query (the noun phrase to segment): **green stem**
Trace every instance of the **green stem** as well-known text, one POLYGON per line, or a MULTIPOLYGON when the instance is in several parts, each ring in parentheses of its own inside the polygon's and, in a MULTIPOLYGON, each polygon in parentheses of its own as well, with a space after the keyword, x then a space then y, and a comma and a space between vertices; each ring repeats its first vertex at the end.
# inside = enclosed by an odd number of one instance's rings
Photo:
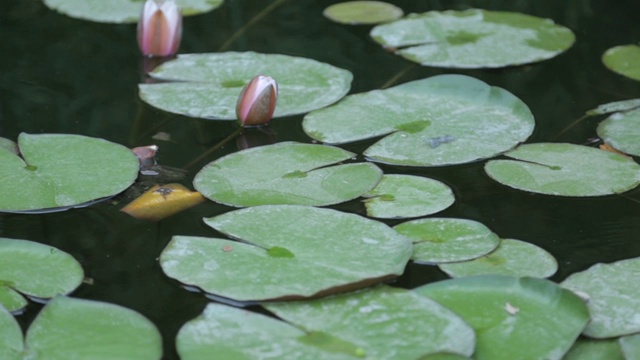
POLYGON ((240 127, 235 131, 218 143, 187 164, 184 167, 185 171, 197 164, 223 146, 241 134, 243 129, 240 127))
POLYGON ((257 14, 250 20, 244 24, 244 25, 228 38, 228 40, 217 50, 220 52, 226 51, 236 39, 246 32, 246 30, 258 22, 264 17, 287 0, 276 0, 257 14))
POLYGON ((384 89, 389 87, 394 84, 402 77, 417 67, 417 65, 415 64, 410 64, 392 77, 380 87, 380 89, 384 89))
POLYGON ((553 139, 554 140, 556 139, 569 130, 582 121, 589 117, 589 116, 590 115, 586 114, 584 115, 573 122, 566 127, 557 134, 556 135, 553 139))

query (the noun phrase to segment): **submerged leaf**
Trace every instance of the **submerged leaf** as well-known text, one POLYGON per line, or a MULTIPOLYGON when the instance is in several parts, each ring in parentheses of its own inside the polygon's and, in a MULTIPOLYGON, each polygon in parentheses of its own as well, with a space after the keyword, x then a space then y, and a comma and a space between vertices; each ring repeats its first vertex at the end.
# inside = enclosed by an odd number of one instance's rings
POLYGON ((199 204, 207 200, 198 192, 189 190, 181 184, 167 184, 163 185, 155 185, 139 197, 120 210, 136 218, 154 221, 158 221, 190 208, 199 204))
POLYGON ((395 20, 401 17, 404 12, 397 6, 381 1, 347 1, 340 3, 334 4, 328 7, 324 10, 323 15, 331 20, 339 23, 355 25, 360 24, 376 24, 395 20))

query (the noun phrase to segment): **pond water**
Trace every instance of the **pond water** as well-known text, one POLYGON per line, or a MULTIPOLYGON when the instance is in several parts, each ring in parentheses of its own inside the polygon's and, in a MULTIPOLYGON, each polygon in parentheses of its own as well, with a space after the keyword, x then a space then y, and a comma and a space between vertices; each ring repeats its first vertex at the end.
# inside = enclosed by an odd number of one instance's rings
MULTIPOLYGON (((589 118, 565 130, 587 110, 605 102, 640 97, 640 84, 606 70, 599 60, 603 52, 614 45, 636 43, 640 37, 640 3, 634 0, 610 2, 581 0, 491 1, 390 1, 408 12, 474 8, 515 11, 555 20, 574 31, 578 40, 570 50, 554 59, 530 65, 493 70, 449 70, 418 66, 383 50, 368 37, 369 26, 355 27, 332 23, 321 15, 323 8, 338 1, 284 0, 271 11, 261 15, 267 2, 259 0, 230 0, 212 13, 185 18, 181 52, 252 51, 292 55, 315 59, 351 71, 354 75, 351 93, 360 92, 444 73, 466 74, 512 92, 528 105, 536 118, 536 130, 527 142, 566 142, 583 144, 596 135, 595 128, 602 117, 589 118)), ((39 0, 5 0, 0 15, 0 137, 15 139, 19 133, 70 133, 99 137, 131 147, 152 144, 160 146, 159 163, 181 169, 236 130, 235 123, 194 119, 157 111, 139 100, 137 90, 144 66, 135 42, 135 25, 108 25, 73 19, 49 10, 39 0), (151 138, 160 132, 170 134, 170 142, 151 138)), ((163 274, 156 258, 173 235, 216 236, 200 219, 230 211, 228 207, 209 202, 159 222, 146 222, 134 219, 118 210, 131 199, 126 195, 86 208, 41 215, 0 214, 0 236, 31 240, 58 247, 79 259, 93 285, 83 284, 72 296, 115 303, 136 310, 154 322, 163 335, 166 359, 177 358, 173 344, 178 329, 188 320, 197 316, 209 301, 203 294, 187 291, 163 274)), ((482 222, 501 237, 518 239, 537 244, 557 257, 559 270, 552 280, 559 281, 594 264, 640 256, 640 188, 620 195, 591 198, 569 198, 540 195, 510 189, 488 178, 481 162, 436 168, 409 168, 381 165, 384 172, 422 175, 442 181, 454 189, 456 203, 436 216, 466 218, 482 222)), ((270 127, 272 134, 256 141, 312 141, 301 129, 302 115, 274 120, 270 127)), ((394 285, 409 288, 447 277, 434 267, 411 264, 394 285)), ((239 142, 232 142, 191 166, 182 183, 190 187, 194 175, 206 163, 239 149, 239 142)), ((25 330, 42 305, 31 303, 18 319, 25 330)), ((340 210, 363 214, 365 210, 359 200, 336 206, 340 210)), ((360 154, 373 141, 364 141, 342 147, 360 154)), ((392 226, 401 221, 385 221, 392 226)))

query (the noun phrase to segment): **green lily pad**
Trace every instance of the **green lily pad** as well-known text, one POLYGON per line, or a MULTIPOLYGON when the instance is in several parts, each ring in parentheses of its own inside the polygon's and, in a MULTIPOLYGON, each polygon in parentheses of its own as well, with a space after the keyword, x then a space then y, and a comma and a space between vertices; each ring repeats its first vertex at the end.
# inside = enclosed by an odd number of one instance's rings
POLYGON ((341 99, 349 90, 353 75, 348 71, 310 59, 276 54, 263 54, 252 52, 227 52, 204 54, 181 54, 174 60, 164 63, 149 74, 152 78, 169 81, 159 83, 139 85, 140 97, 150 105, 162 110, 187 116, 210 119, 229 120, 236 120, 236 102, 244 86, 255 76, 261 74, 270 76, 278 82, 278 99, 274 117, 280 117, 301 114, 327 106, 341 99))
POLYGON ((499 237, 484 225, 473 220, 450 218, 430 218, 405 222, 394 227, 396 231, 412 240, 414 249, 412 258, 415 262, 432 264, 433 263, 454 262, 474 259, 489 253, 498 247, 500 241, 499 237))
POLYGON ((54 360, 83 359, 103 360, 112 359, 130 359, 149 360, 160 359, 162 355, 162 339, 156 327, 147 319, 135 311, 113 304, 58 296, 50 301, 41 311, 31 325, 26 334, 26 351, 25 358, 54 360))
POLYGON ((634 335, 624 336, 619 338, 618 341, 623 354, 624 354, 625 359, 629 360, 632 359, 640 359, 640 334, 636 334, 634 335))
MULTIPOLYGON (((4 238, 0 238, 0 285, 0 289, 6 287, 31 297, 44 298, 51 298, 57 295, 69 293, 77 288, 82 282, 84 275, 81 265, 69 254, 50 246, 29 241, 4 238)), ((14 307, 21 303, 25 305, 24 301, 18 300, 15 293, 9 293, 11 303, 0 303, 11 311, 19 310, 14 307)), ((0 290, 0 294, 5 293, 9 292, 0 290)))
POLYGON ((360 24, 377 24, 390 21, 395 20, 403 16, 403 10, 396 6, 385 2, 377 1, 348 1, 331 5, 324 10, 323 15, 333 21, 338 23, 355 25, 360 24))
POLYGON ((21 360, 24 348, 23 338, 21 329, 14 317, 0 304, 0 359, 7 360, 21 360))
POLYGON ((182 326, 176 338, 176 347, 181 360, 210 360, 214 354, 217 359, 298 359, 302 360, 311 359, 340 359, 349 357, 322 351, 319 347, 308 345, 299 340, 307 334, 303 330, 281 321, 261 314, 220 304, 210 303, 206 307, 201 315, 182 326))
POLYGON ((359 216, 329 209, 292 205, 267 205, 233 211, 205 220, 206 224, 223 233, 242 242, 220 239, 179 236, 174 236, 160 256, 160 264, 166 275, 184 283, 197 286, 206 292, 240 301, 320 296, 367 286, 401 275, 412 251, 410 241, 382 223, 359 216))
POLYGON ((597 131, 598 135, 605 143, 610 145, 616 149, 630 155, 640 156, 640 142, 637 140, 640 139, 640 108, 623 112, 618 112, 613 114, 599 124, 597 131))
POLYGON ((568 28, 555 24, 551 20, 518 13, 489 11, 476 9, 461 11, 433 11, 420 14, 413 14, 388 24, 379 25, 372 29, 370 34, 373 39, 385 47, 394 49, 396 53, 407 59, 424 65, 447 68, 495 68, 541 61, 552 58, 568 49, 575 40, 575 36, 568 28))
POLYGON ((3 149, 15 154, 18 154, 18 148, 16 143, 9 139, 4 138, 0 138, 0 149, 3 149))
POLYGON ((225 156, 205 166, 196 176, 193 183, 195 188, 204 196, 214 201, 233 206, 251 206, 271 204, 291 204, 321 206, 339 203, 353 199, 373 189, 383 176, 382 171, 371 163, 335 164, 353 158, 354 154, 336 147, 290 142, 284 142, 250 149, 225 156))
POLYGON ((139 162, 129 148, 100 139, 76 135, 49 134, 33 135, 22 133, 17 140, 22 158, 7 150, 0 148, 0 199, 0 212, 28 212, 65 210, 70 207, 85 205, 89 202, 101 198, 112 196, 128 188, 138 178, 139 162))
MULTIPOLYGON (((101 0, 43 0, 45 4, 50 8, 71 17, 97 22, 112 23, 133 23, 138 21, 143 5, 143 0, 111 0, 107 1, 101 0)), ((223 0, 175 0, 178 6, 182 9, 183 15, 188 16, 208 12, 222 5, 223 0)))
POLYGON ((631 358, 626 358, 623 356, 621 348, 617 340, 602 340, 582 339, 578 339, 567 354, 561 360, 618 360, 633 359, 631 358))
POLYGON ((607 68, 614 72, 634 80, 640 80, 640 46, 633 44, 628 45, 623 45, 614 47, 607 50, 602 57, 602 61, 607 68))
POLYGON ((492 252, 484 256, 469 261, 452 263, 445 263, 437 265, 446 273, 453 278, 478 275, 508 275, 518 277, 523 277, 527 276, 531 277, 546 278, 551 276, 557 271, 558 267, 557 262, 553 256, 543 249, 533 244, 518 240, 510 239, 503 239, 498 247, 492 252))
POLYGON ((448 352, 470 357, 475 348, 475 335, 473 330, 453 312, 433 301, 407 290, 381 286, 357 292, 308 301, 286 302, 263 304, 268 310, 284 320, 310 332, 327 334, 351 345, 351 352, 354 356, 358 354, 369 359, 416 359, 428 354, 443 352, 448 352))
POLYGON ((519 278, 495 275, 485 275, 447 280, 433 283, 414 289, 416 293, 430 298, 455 312, 474 328, 477 338, 477 343, 474 358, 478 360, 549 359, 561 359, 564 353, 568 351, 588 321, 589 314, 585 305, 579 297, 548 280, 533 278, 519 278))
POLYGON ((418 217, 432 214, 445 209, 455 202, 455 198, 451 189, 442 182, 428 178, 418 176, 402 175, 384 175, 381 180, 375 188, 362 196, 369 198, 365 202, 368 216, 379 218, 399 218, 418 217))
MULTIPOLYGON (((0 285, 0 305, 12 312, 17 312, 26 307, 28 303, 27 301, 20 293, 5 285, 0 285)), ((7 281, 0 280, 0 283, 7 283, 7 281)))
POLYGON ((595 338, 604 338, 632 334, 640 331, 640 287, 634 285, 637 281, 637 277, 640 272, 640 258, 634 258, 607 264, 597 264, 584 271, 573 274, 563 281, 560 285, 587 298, 587 305, 591 314, 591 320, 584 331, 584 335, 595 338))
POLYGON ((504 155, 517 160, 490 160, 485 166, 486 173, 492 178, 502 184, 518 189, 543 194, 565 196, 600 196, 621 193, 634 188, 640 183, 640 166, 632 160, 621 155, 585 146, 563 143, 539 143, 522 145, 504 155))
POLYGON ((618 101, 602 104, 600 105, 595 109, 587 111, 587 115, 591 116, 596 115, 608 114, 615 112, 621 112, 638 108, 640 107, 640 99, 630 99, 626 100, 618 101))
POLYGON ((490 86, 479 80, 464 75, 441 75, 407 83, 384 90, 377 90, 348 96, 336 105, 306 115, 303 122, 304 131, 312 138, 327 143, 339 144, 388 135, 367 149, 363 154, 372 161, 409 166, 434 166, 464 163, 494 156, 512 148, 529 137, 535 126, 534 118, 527 106, 515 96, 503 89, 490 86))

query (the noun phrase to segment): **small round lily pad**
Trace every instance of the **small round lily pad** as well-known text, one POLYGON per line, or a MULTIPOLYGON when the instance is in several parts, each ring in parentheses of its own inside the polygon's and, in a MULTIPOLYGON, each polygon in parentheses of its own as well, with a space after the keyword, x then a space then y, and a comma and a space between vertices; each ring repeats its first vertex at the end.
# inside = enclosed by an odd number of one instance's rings
POLYGON ((516 160, 491 160, 485 164, 485 172, 495 180, 505 185, 518 189, 543 194, 563 196, 600 196, 621 193, 634 188, 640 184, 640 165, 625 156, 585 146, 563 143, 538 143, 522 145, 515 149, 504 154, 516 160))
POLYGON ((484 255, 496 249, 500 242, 499 237, 484 225, 472 220, 452 218, 429 218, 409 221, 395 226, 396 231, 412 240, 414 249, 412 258, 415 262, 428 264, 463 261, 473 259, 484 255))
POLYGON ((333 21, 338 23, 354 25, 361 24, 377 24, 390 21, 395 20, 403 16, 403 10, 396 6, 382 1, 349 1, 331 5, 324 10, 323 15, 333 21))
POLYGON ((571 30, 550 20, 513 12, 503 12, 472 9, 461 11, 432 11, 420 14, 411 14, 403 19, 374 27, 370 34, 373 39, 385 47, 393 49, 400 55, 407 59, 424 65, 447 68, 493 68, 530 63, 552 58, 568 49, 575 42, 575 37, 571 30))
POLYGON ((368 216, 379 218, 401 218, 418 217, 432 214, 445 209, 455 202, 455 198, 450 187, 439 181, 425 177, 406 175, 384 175, 381 180, 375 188, 362 196, 368 198, 365 202, 368 216))
POLYGON ((493 252, 478 258, 463 262, 447 263, 437 264, 441 269, 450 276, 455 278, 458 277, 493 274, 498 275, 507 275, 519 277, 523 277, 527 276, 532 277, 547 278, 554 274, 558 268, 557 262, 553 256, 543 249, 531 243, 513 239, 502 239, 499 246, 493 252))
POLYGON ((603 54, 602 59, 605 66, 614 72, 634 80, 640 80, 640 46, 633 44, 623 45, 614 47, 609 49, 603 54))
POLYGON ((624 153, 636 156, 640 156, 640 130, 640 108, 627 111, 614 113, 600 123, 597 129, 598 136, 607 144, 624 153))

